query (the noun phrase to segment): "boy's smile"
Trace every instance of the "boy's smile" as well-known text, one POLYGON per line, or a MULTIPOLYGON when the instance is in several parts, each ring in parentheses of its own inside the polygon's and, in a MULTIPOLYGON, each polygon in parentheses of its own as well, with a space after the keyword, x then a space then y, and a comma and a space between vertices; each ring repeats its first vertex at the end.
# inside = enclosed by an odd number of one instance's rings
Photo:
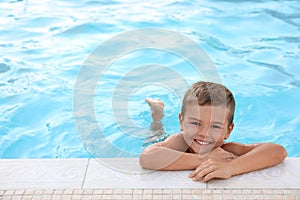
POLYGON ((222 145, 223 145, 224 139, 228 138, 233 127, 233 123, 231 126, 228 126, 228 113, 227 109, 223 106, 210 106, 208 105, 204 106, 200 106, 197 104, 193 104, 188 106, 183 117, 180 113, 180 124, 183 131, 183 137, 187 145, 196 153, 202 154, 209 153, 213 149, 222 145))

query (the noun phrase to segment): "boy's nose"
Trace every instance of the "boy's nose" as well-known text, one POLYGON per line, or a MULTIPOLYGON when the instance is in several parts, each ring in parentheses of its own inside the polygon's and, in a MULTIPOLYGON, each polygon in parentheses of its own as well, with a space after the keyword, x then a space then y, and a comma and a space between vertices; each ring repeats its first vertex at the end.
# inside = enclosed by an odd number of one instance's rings
POLYGON ((203 128, 199 128, 197 131, 197 135, 203 137, 201 138, 206 138, 204 137, 208 136, 209 132, 209 129, 204 127, 203 128))

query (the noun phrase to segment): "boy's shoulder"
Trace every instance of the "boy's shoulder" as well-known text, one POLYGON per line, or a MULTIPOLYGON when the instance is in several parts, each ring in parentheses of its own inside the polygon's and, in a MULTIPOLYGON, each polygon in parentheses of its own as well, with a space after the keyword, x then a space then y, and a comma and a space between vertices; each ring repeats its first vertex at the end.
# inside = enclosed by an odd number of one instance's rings
POLYGON ((182 139, 183 141, 183 133, 179 132, 178 133, 172 134, 167 138, 179 139, 182 139))
POLYGON ((172 149, 180 151, 185 152, 188 147, 188 146, 185 141, 183 137, 183 134, 181 133, 175 133, 177 134, 173 134, 168 137, 165 141, 161 142, 161 145, 164 146, 169 147, 167 148, 172 148, 172 149))

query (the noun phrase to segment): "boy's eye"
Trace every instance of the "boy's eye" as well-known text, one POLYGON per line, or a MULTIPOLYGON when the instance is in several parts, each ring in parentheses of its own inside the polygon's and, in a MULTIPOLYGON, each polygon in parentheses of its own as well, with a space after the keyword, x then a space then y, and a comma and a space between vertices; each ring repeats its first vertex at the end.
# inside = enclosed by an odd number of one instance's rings
POLYGON ((211 128, 220 129, 222 129, 222 127, 217 125, 211 125, 211 128))
POLYGON ((190 124, 197 126, 200 126, 200 123, 198 122, 191 122, 190 124))

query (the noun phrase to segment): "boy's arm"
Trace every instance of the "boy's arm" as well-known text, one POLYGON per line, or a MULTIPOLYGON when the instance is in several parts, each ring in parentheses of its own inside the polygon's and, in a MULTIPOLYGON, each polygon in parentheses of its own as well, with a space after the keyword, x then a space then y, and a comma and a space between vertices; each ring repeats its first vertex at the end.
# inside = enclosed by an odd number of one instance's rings
POLYGON ((271 143, 266 143, 246 145, 238 143, 227 143, 222 146, 223 149, 232 153, 238 156, 234 159, 228 162, 222 162, 213 160, 209 160, 200 164, 194 172, 190 176, 193 180, 197 180, 202 178, 202 182, 206 182, 214 178, 229 178, 236 175, 245 173, 269 167, 273 166, 282 162, 287 155, 286 150, 280 145, 275 144, 271 143))
POLYGON ((188 147, 185 142, 181 133, 169 136, 165 141, 153 144, 144 150, 140 156, 140 164, 143 168, 157 170, 187 170, 194 169, 209 158, 217 158, 226 160, 232 157, 232 153, 227 152, 220 148, 215 149, 207 156, 201 157, 197 154, 191 153, 185 153, 188 147))
POLYGON ((239 156, 231 161, 230 164, 232 167, 232 176, 261 169, 267 168, 278 164, 286 158, 287 154, 285 148, 280 145, 272 143, 266 143, 254 144, 246 145, 238 143, 229 143, 222 146, 222 148, 239 156))
POLYGON ((143 151, 139 158, 140 164, 143 168, 157 170, 182 170, 195 169, 201 162, 201 161, 198 155, 189 153, 185 153, 186 149, 188 148, 183 139, 181 134, 176 134, 170 136, 164 141, 158 143, 154 143, 143 151))

